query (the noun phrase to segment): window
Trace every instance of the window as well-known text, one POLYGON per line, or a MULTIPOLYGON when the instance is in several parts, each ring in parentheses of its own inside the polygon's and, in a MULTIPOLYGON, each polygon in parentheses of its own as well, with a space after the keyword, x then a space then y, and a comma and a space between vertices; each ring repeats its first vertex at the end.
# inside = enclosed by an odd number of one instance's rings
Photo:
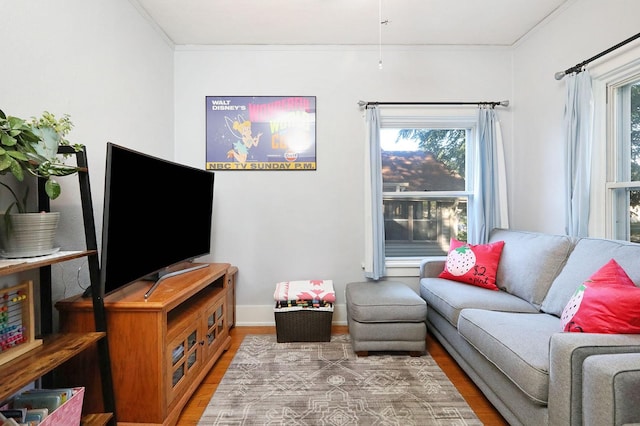
POLYGON ((449 117, 427 118, 381 118, 381 148, 385 242, 385 257, 396 259, 447 255, 451 237, 466 242, 468 224, 467 217, 468 209, 472 208, 473 168, 473 143, 477 117, 449 117))
POLYGON ((610 156, 607 187, 610 192, 609 208, 611 212, 611 234, 613 238, 635 242, 640 242, 640 74, 610 86, 609 120, 610 124, 609 152, 610 156))

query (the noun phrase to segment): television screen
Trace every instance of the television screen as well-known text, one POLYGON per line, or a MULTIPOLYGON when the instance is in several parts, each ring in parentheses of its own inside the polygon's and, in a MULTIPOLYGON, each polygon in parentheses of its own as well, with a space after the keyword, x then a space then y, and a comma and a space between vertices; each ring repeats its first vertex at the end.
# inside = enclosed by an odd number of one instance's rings
POLYGON ((106 161, 101 263, 101 282, 103 286, 103 296, 131 283, 143 279, 158 280, 168 268, 210 253, 212 221, 214 172, 207 171, 165 160, 108 142, 107 146, 106 161))

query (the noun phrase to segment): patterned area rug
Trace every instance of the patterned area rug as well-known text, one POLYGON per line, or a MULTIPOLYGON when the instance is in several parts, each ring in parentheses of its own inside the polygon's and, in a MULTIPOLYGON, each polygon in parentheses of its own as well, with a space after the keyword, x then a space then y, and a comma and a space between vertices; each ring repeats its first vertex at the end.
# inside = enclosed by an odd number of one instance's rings
POLYGON ((224 425, 324 425, 332 426, 371 425, 425 426, 434 425, 478 425, 482 424, 430 355, 419 357, 388 353, 372 354, 367 357, 357 357, 353 351, 348 335, 333 335, 330 342, 276 343, 276 335, 248 335, 243 341, 198 424, 199 426, 224 425))

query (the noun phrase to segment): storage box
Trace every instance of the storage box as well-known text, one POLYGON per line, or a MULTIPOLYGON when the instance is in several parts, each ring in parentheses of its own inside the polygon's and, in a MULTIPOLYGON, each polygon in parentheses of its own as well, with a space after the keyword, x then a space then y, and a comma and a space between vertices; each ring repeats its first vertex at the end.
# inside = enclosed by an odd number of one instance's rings
POLYGON ((286 281, 277 283, 274 295, 276 303, 274 311, 277 335, 277 342, 319 342, 330 341, 333 310, 333 305, 335 301, 335 293, 332 280, 324 280, 308 280, 286 281))
POLYGON ((281 343, 288 342, 326 342, 330 341, 331 335, 331 328, 333 312, 333 308, 303 308, 296 310, 292 310, 289 308, 275 308, 275 318, 277 337, 277 342, 281 343))
POLYGON ((72 397, 50 414, 41 422, 39 426, 79 426, 81 422, 82 410, 85 387, 80 387, 78 388, 74 388, 74 393, 72 397))

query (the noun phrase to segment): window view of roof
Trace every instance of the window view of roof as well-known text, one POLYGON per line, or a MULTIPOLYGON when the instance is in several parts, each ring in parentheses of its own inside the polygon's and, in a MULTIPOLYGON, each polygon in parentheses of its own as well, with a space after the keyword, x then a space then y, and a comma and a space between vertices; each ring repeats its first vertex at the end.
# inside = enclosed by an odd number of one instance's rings
POLYGON ((382 171, 384 188, 384 192, 419 191, 465 191, 465 179, 456 173, 451 171, 442 163, 436 160, 431 152, 417 151, 382 151, 382 171))

